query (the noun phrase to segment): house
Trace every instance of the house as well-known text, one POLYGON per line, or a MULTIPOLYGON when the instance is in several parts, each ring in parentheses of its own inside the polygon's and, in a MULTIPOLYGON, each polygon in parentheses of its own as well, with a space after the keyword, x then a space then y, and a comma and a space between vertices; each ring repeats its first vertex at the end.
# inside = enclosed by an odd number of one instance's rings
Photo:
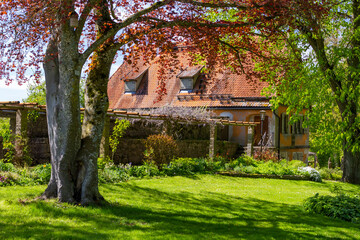
MULTIPOLYGON (((157 101, 158 95, 156 91, 158 86, 158 71, 160 67, 159 63, 155 60, 149 64, 139 61, 135 68, 125 61, 109 80, 108 93, 110 104, 109 108, 121 110, 134 109, 149 109, 168 105, 176 107, 196 107, 205 106, 219 116, 227 117, 231 120, 250 122, 261 122, 260 111, 265 110, 265 117, 263 121, 263 134, 264 140, 263 144, 275 150, 282 158, 304 160, 306 159, 309 151, 309 134, 307 129, 302 128, 301 120, 289 126, 289 117, 286 113, 286 107, 282 106, 272 112, 269 99, 261 95, 261 91, 267 84, 256 79, 251 81, 243 74, 237 74, 225 69, 216 69, 213 74, 205 74, 204 67, 200 65, 191 65, 184 47, 178 47, 177 52, 179 67, 169 70, 165 77, 167 94, 163 97, 161 101, 157 101)), ((246 148, 250 134, 254 135, 254 146, 259 148, 261 137, 261 125, 256 126, 254 133, 249 133, 246 127, 230 126, 228 130, 228 141, 235 142, 246 148)))

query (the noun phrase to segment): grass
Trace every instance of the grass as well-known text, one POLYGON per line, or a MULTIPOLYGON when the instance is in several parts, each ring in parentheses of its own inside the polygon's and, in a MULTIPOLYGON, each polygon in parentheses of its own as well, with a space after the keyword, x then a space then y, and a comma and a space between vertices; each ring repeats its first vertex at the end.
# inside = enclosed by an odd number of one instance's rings
POLYGON ((360 191, 360 186, 331 182, 318 183, 303 181, 264 179, 238 178, 214 175, 199 175, 193 178, 175 177, 135 180, 124 183, 102 185, 100 189, 109 203, 100 207, 84 207, 58 203, 54 201, 21 201, 37 196, 44 190, 45 186, 37 186, 23 187, 17 186, 0 188, 0 239, 360 239, 360 225, 306 213, 302 206, 303 200, 317 193, 324 194, 330 194, 329 188, 333 185, 340 185, 347 192, 355 193, 360 191))

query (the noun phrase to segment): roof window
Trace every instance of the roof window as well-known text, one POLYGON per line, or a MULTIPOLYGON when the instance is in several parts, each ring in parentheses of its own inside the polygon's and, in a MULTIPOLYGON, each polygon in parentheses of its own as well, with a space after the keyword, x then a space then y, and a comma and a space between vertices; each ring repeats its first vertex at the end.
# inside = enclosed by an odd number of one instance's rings
POLYGON ((138 88, 143 77, 148 70, 148 68, 147 68, 140 71, 133 72, 135 71, 133 71, 129 72, 125 78, 124 83, 124 92, 130 94, 135 94, 138 89, 138 88))
POLYGON ((192 66, 194 67, 189 67, 185 70, 181 72, 178 76, 180 80, 180 94, 181 92, 185 92, 187 93, 192 92, 193 89, 195 85, 195 83, 203 67, 204 66, 192 66))

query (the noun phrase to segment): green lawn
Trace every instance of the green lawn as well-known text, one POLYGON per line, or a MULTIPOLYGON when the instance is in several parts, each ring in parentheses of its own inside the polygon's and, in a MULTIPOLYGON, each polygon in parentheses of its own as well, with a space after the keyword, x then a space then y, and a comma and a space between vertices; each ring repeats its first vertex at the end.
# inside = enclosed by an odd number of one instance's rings
POLYGON ((304 212, 302 205, 303 200, 317 193, 330 194, 329 187, 334 184, 340 184, 345 191, 352 192, 359 192, 360 186, 331 182, 319 183, 304 181, 241 178, 207 175, 201 175, 194 178, 174 177, 140 180, 135 180, 114 185, 101 185, 101 191, 110 204, 100 207, 85 207, 59 204, 54 201, 47 202, 41 201, 24 202, 17 199, 29 199, 40 194, 46 186, 24 187, 6 187, 0 188, 0 239, 160 239, 342 239, 360 239, 360 225, 350 223, 304 212))

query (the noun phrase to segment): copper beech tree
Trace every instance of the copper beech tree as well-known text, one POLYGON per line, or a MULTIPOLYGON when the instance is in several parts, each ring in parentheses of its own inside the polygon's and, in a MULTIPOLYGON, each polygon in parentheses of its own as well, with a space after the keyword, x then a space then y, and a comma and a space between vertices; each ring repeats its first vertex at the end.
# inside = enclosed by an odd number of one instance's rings
POLYGON ((141 56, 145 62, 154 59, 160 51, 158 60, 163 62, 163 66, 159 73, 159 96, 167 93, 161 72, 167 71, 171 64, 176 64, 176 58, 170 58, 174 55, 173 48, 177 43, 191 45, 194 58, 202 57, 209 69, 218 64, 231 66, 234 71, 244 71, 250 66, 248 60, 252 56, 268 56, 267 50, 257 45, 257 37, 267 36, 270 42, 281 26, 285 26, 295 20, 292 16, 300 9, 322 15, 326 1, 256 0, 194 0, 65 0, 59 1, 37 0, 2 0, 0 4, 0 78, 9 82, 15 80, 21 83, 41 76, 41 66, 45 72, 48 130, 50 143, 52 171, 50 182, 42 197, 47 198, 57 198, 61 202, 78 202, 84 204, 90 204, 103 199, 98 189, 97 160, 106 111, 108 106, 107 89, 110 67, 118 50, 129 61, 136 62, 141 56), (85 112, 82 126, 80 121, 79 98, 79 81, 83 71, 88 72, 85 95, 85 112))

